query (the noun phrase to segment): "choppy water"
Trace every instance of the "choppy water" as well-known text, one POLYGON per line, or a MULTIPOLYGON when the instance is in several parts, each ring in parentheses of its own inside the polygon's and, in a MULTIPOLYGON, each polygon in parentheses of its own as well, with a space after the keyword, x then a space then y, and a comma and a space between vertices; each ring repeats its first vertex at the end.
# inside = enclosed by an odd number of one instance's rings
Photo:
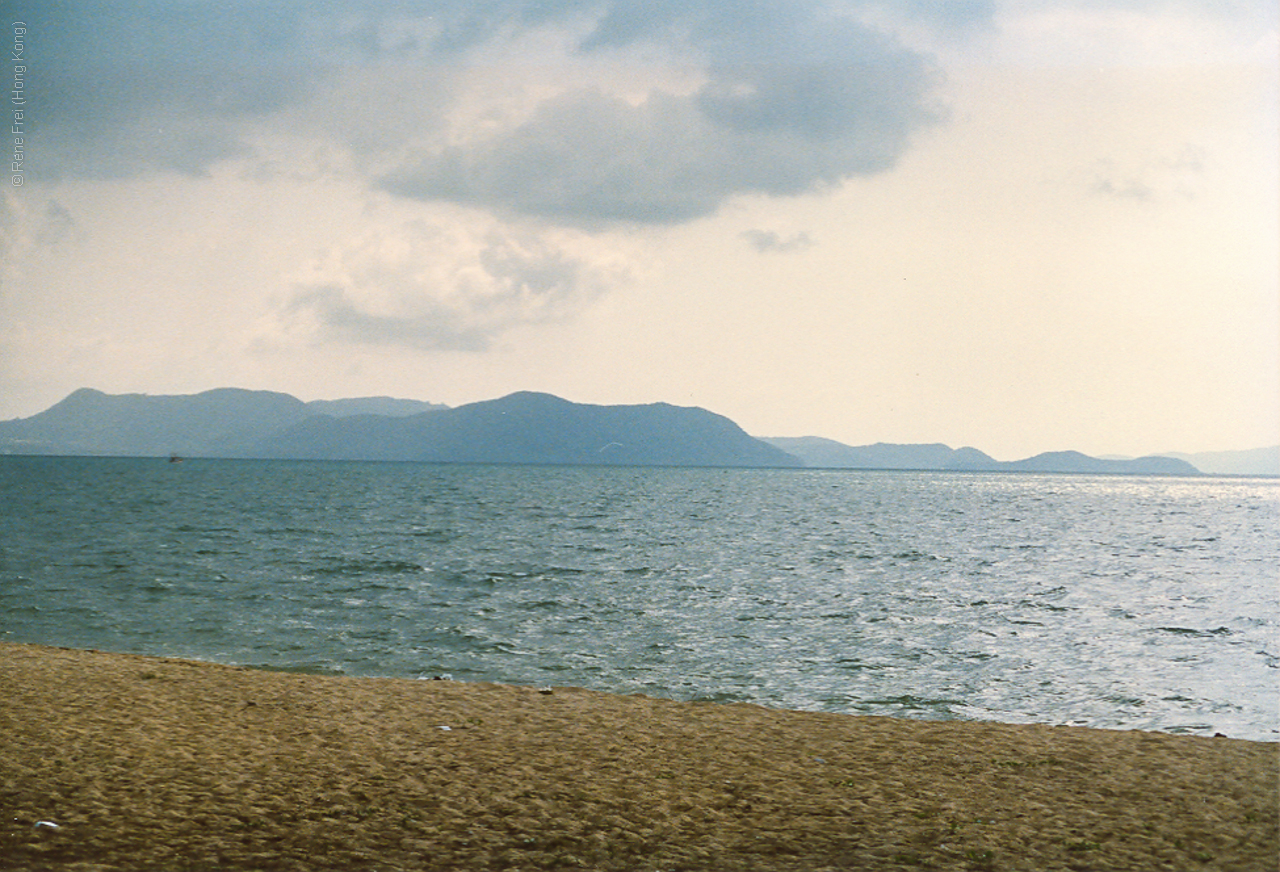
POLYGON ((2 457, 0 461, 0 639, 336 673, 571 685, 684 699, 743 700, 792 708, 930 718, 964 718, 1151 729, 1272 740, 1280 739, 1280 481, 1253 479, 775 470, 565 468, 353 463, 2 457))

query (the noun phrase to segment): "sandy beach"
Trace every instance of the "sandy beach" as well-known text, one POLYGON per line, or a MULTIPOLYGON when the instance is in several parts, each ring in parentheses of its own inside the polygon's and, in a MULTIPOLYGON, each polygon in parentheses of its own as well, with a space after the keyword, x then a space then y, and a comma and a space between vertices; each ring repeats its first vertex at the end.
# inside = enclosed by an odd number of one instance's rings
POLYGON ((657 870, 983 869, 1000 870, 1276 869, 1279 855, 1278 744, 1124 731, 964 722, 930 722, 773 710, 756 706, 686 703, 565 688, 297 675, 168 659, 0 643, 0 868, 41 870, 320 869, 560 869, 657 870))

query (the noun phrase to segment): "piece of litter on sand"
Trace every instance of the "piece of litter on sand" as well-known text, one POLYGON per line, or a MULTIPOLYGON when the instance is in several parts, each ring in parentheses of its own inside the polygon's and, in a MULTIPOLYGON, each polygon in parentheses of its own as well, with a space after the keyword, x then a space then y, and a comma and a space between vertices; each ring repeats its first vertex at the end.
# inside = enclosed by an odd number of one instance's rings
POLYGON ((445 725, 440 725, 439 724, 438 729, 445 731, 451 731, 452 727, 445 725))
POLYGON ((38 828, 61 829, 61 826, 51 821, 40 820, 35 822, 34 828, 40 829, 38 828))

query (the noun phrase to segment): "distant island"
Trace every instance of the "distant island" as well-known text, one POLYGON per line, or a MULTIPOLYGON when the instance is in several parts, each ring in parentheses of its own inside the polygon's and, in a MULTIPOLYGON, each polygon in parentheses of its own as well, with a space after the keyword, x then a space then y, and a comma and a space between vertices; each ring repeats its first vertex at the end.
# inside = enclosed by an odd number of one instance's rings
POLYGON ((943 444, 878 444, 856 447, 817 437, 771 438, 765 440, 799 458, 809 467, 828 468, 921 470, 926 471, 979 471, 1195 475, 1201 472, 1186 460, 1161 456, 1155 456, 1124 460, 1095 458, 1075 451, 1048 452, 1018 461, 999 462, 978 449, 969 447, 953 449, 943 444))
POLYGON ((453 463, 673 466, 800 467, 800 459, 750 435, 729 419, 702 409, 663 404, 606 406, 578 404, 547 394, 524 392, 454 408, 383 397, 305 403, 288 394, 227 388, 191 395, 153 396, 137 394, 113 395, 81 388, 47 410, 29 418, 0 422, 0 454, 223 457, 227 458, 415 461, 453 463))
POLYGON ((1051 452, 1016 461, 997 461, 976 448, 928 444, 851 446, 820 437, 755 438, 729 419, 704 409, 657 403, 641 405, 596 405, 575 403, 546 393, 522 392, 456 407, 386 396, 305 402, 285 393, 225 388, 189 395, 109 394, 84 387, 38 415, 0 422, 0 455, 170 456, 229 458, 415 461, 449 463, 823 468, 1194 475, 1205 472, 1280 476, 1280 447, 1209 455, 1154 456, 1130 459, 1096 458, 1072 451, 1051 452))

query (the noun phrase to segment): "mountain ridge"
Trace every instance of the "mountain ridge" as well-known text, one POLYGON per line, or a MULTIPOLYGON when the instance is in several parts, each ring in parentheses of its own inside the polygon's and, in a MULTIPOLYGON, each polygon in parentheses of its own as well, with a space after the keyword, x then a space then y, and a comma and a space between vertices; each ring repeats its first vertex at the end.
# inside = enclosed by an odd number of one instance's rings
POLYGON ((699 408, 660 403, 628 406, 598 406, 576 403, 548 394, 524 392, 452 408, 431 404, 415 414, 416 402, 374 397, 309 405, 287 394, 225 387, 192 395, 111 395, 88 388, 76 391, 49 409, 28 418, 0 422, 0 453, 130 456, 177 455, 240 458, 367 460, 396 460, 459 463, 793 467, 802 465, 795 457, 749 435, 728 418, 699 408), (389 408, 394 414, 367 413, 369 407, 389 408))
POLYGON ((583 405, 550 394, 525 391, 452 408, 442 404, 380 396, 306 402, 283 392, 226 388, 185 395, 111 394, 83 387, 37 415, 0 422, 0 454, 56 454, 126 456, 186 456, 599 465, 805 466, 814 468, 1135 473, 1189 475, 1202 474, 1193 459, 1212 458, 1220 465, 1204 471, 1216 474, 1280 475, 1280 447, 1199 455, 1169 454, 1135 458, 1096 458, 1074 451, 1047 452, 1017 461, 998 461, 974 447, 951 448, 943 443, 848 445, 821 436, 754 438, 728 418, 700 408, 658 403, 639 405, 583 405))
POLYGON ((380 416, 355 416, 336 421, 317 415, 247 448, 244 456, 271 458, 403 460, 458 463, 534 463, 563 465, 800 466, 794 457, 748 435, 729 419, 696 407, 678 407, 663 403, 626 406, 581 405, 549 394, 518 392, 504 397, 390 420, 380 416))
POLYGON ((1124 460, 1094 458, 1077 451, 1047 452, 1016 461, 999 461, 972 447, 953 449, 941 443, 917 444, 877 443, 865 446, 851 446, 821 437, 766 437, 766 441, 795 455, 811 467, 854 469, 908 469, 930 471, 979 471, 1195 475, 1201 471, 1185 460, 1161 456, 1153 456, 1124 460))

